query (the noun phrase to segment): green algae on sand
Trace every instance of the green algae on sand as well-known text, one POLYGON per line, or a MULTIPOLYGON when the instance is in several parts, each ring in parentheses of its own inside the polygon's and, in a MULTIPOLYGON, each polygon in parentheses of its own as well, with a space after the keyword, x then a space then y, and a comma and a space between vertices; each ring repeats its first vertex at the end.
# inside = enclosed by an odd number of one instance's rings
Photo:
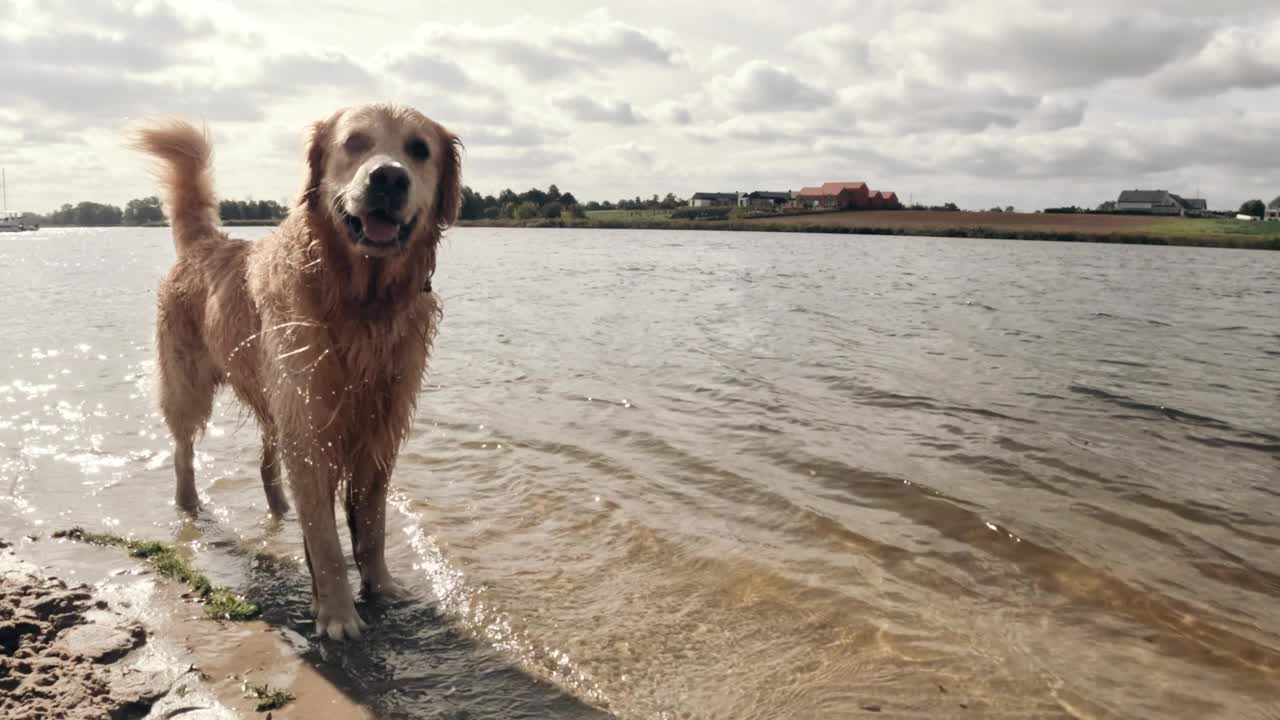
POLYGON ((241 621, 256 618, 260 613, 260 607, 228 589, 214 587, 206 576, 178 554, 174 546, 154 541, 132 540, 114 534, 89 532, 79 527, 53 533, 52 538, 63 538, 97 545, 126 548, 130 556, 147 561, 159 575, 186 583, 206 606, 206 614, 213 618, 241 621))
POLYGON ((247 696, 256 698, 258 701, 255 707, 255 712, 264 712, 279 709, 293 701, 296 697, 286 691, 274 688, 265 684, 248 688, 247 696))

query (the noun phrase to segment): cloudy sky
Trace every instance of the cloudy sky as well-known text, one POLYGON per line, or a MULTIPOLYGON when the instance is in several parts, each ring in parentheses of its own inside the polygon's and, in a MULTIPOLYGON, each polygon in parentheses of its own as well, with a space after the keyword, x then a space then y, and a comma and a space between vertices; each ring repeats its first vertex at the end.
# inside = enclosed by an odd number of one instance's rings
POLYGON ((458 131, 466 144, 465 182, 484 194, 556 183, 582 199, 746 189, 787 190, 831 180, 862 180, 920 202, 1033 209, 1062 204, 1096 205, 1126 187, 1159 187, 1190 195, 1199 189, 1213 208, 1236 208, 1244 199, 1280 195, 1280 4, 1264 0, 1068 0, 830 0, 797 4, 743 0, 524 3, 507 1, 179 0, 0 0, 0 165, 8 171, 10 208, 43 211, 83 199, 117 203, 156 192, 140 158, 122 148, 122 130, 150 114, 177 114, 208 122, 215 139, 218 188, 223 196, 287 200, 299 189, 302 128, 338 106, 382 98, 411 103, 458 131))

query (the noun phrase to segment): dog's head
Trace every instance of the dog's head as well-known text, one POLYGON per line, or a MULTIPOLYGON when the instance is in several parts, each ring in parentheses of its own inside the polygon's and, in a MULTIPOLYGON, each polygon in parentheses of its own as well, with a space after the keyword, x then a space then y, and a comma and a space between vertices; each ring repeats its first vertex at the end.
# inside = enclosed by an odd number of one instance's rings
POLYGON ((447 129, 411 107, 388 104, 371 104, 342 109, 311 127, 307 154, 308 176, 303 199, 316 220, 331 224, 337 237, 344 241, 352 253, 369 257, 390 257, 404 254, 416 242, 436 243, 441 231, 456 222, 461 199, 459 139, 447 129))

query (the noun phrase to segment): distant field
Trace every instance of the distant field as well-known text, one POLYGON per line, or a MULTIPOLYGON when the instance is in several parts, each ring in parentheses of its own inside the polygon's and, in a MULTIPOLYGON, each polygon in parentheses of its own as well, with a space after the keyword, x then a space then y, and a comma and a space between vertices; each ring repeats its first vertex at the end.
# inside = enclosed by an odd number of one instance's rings
POLYGON ((1151 217, 1109 215, 923 211, 856 211, 798 216, 755 219, 751 223, 793 225, 798 224, 818 226, 889 228, 932 230, 975 228, 1015 231, 1086 233, 1104 234, 1115 233, 1143 233, 1151 230, 1153 223, 1151 217))
POLYGON ((1244 221, 1232 219, 1188 219, 1184 220, 1170 220, 1152 224, 1150 230, 1178 236, 1212 237, 1269 238, 1280 238, 1280 222, 1244 221))
POLYGON ((860 234, 865 235, 911 235, 941 237, 1013 239, 1070 242, 1095 242, 1222 247, 1280 250, 1280 224, 1219 219, 1154 218, 1149 216, 1119 215, 922 211, 863 211, 806 213, 723 221, 672 219, 670 211, 611 211, 588 212, 586 219, 569 221, 558 219, 463 221, 463 225, 505 227, 562 227, 612 229, 646 229, 860 234))
POLYGON ((749 224, 809 228, 819 231, 829 227, 832 231, 860 229, 893 231, 897 234, 908 233, 1008 237, 1023 233, 1029 239, 1072 239, 1087 240, 1091 238, 1133 241, 1166 241, 1177 244, 1280 248, 1280 223, 1253 222, 1230 219, 1202 219, 1158 218, 1130 215, 1114 215, 922 211, 861 211, 759 219, 749 220, 749 224))
POLYGON ((671 219, 671 210, 599 210, 597 211, 590 211, 586 213, 588 220, 611 221, 640 220, 653 221, 671 219))

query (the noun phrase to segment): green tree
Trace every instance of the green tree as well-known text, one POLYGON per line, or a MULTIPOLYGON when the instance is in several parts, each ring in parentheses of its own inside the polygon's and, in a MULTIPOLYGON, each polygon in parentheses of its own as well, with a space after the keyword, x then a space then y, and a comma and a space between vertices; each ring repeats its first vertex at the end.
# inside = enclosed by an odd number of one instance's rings
POLYGON ((547 203, 541 207, 540 212, 542 217, 547 218, 556 218, 560 217, 564 210, 564 206, 559 202, 553 201, 547 203))
POLYGON ((219 203, 219 215, 222 220, 240 220, 244 219, 241 207, 237 201, 231 200, 221 200, 219 203))
POLYGON ((553 184, 549 186, 546 196, 548 201, 557 201, 561 199, 561 193, 556 184, 553 184))
POLYGON ((519 196, 521 202, 532 202, 535 206, 540 207, 549 201, 547 193, 536 188, 532 188, 519 196))
POLYGON ((483 198, 469 187, 464 186, 463 191, 463 201, 461 211, 461 218, 467 220, 481 219, 484 216, 485 206, 483 198))
POLYGON ((525 201, 515 208, 514 213, 514 219, 519 220, 527 220, 535 218, 539 215, 539 207, 530 201, 525 201))
POLYGON ((151 223, 163 222, 165 218, 161 206, 161 200, 155 196, 133 199, 128 202, 124 210, 122 220, 125 225, 136 226, 151 223))
POLYGON ((1247 215, 1254 217, 1261 218, 1265 216, 1266 207, 1264 203, 1261 199, 1252 199, 1242 204, 1239 211, 1240 214, 1247 215))
POLYGON ((577 205, 578 202, 572 193, 566 192, 559 196, 558 201, 559 202, 566 207, 577 205))

